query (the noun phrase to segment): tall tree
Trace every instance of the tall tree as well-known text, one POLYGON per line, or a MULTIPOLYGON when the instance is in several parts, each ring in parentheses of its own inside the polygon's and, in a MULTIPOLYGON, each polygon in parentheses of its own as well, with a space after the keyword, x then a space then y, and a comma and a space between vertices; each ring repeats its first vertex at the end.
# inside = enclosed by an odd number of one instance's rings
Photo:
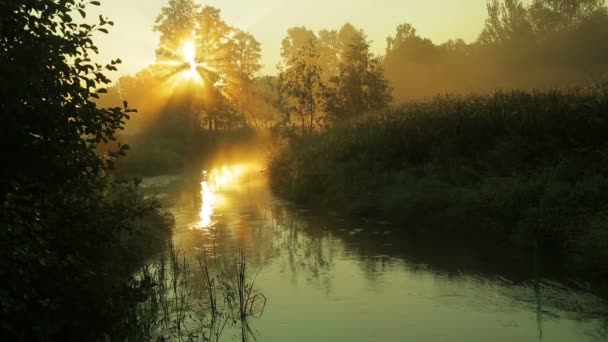
MULTIPOLYGON (((261 47, 259 42, 249 33, 229 25, 222 17, 219 9, 209 6, 198 6, 191 0, 170 0, 157 19, 155 29, 161 33, 159 60, 159 70, 168 80, 177 77, 184 71, 193 75, 201 84, 196 88, 190 88, 179 93, 183 96, 188 95, 193 103, 192 110, 203 116, 210 130, 214 130, 223 124, 239 121, 234 119, 237 112, 245 115, 252 80, 261 68, 261 47), (184 46, 188 48, 186 57, 184 46)), ((190 127, 196 126, 193 122, 190 127)))
POLYGON ((532 23, 536 32, 542 36, 569 30, 598 13, 606 12, 606 0, 534 0, 529 10, 532 23))
POLYGON ((201 6, 197 4, 192 0, 169 0, 167 6, 163 7, 155 22, 154 31, 161 33, 160 41, 160 45, 157 51, 157 57, 170 59, 175 58, 175 54, 179 49, 184 41, 193 39, 196 26, 195 17, 201 6))
POLYGON ((321 30, 318 34, 319 61, 323 72, 323 78, 325 82, 338 75, 339 62, 343 50, 337 30, 321 30))
POLYGON ((262 68, 260 61, 261 57, 261 44, 249 33, 236 28, 233 35, 231 63, 234 74, 232 77, 234 80, 230 96, 234 103, 237 111, 248 117, 255 126, 259 126, 256 107, 258 103, 255 98, 256 97, 255 90, 256 88, 254 82, 256 76, 262 68))
POLYGON ((284 117, 284 125, 288 126, 292 124, 291 118, 295 116, 299 121, 301 135, 312 135, 316 127, 321 124, 323 117, 325 101, 324 97, 325 85, 322 79, 322 72, 319 62, 318 46, 316 40, 309 40, 308 45, 300 46, 297 51, 291 50, 289 54, 285 54, 289 66, 284 70, 280 70, 279 81, 279 93, 281 101, 281 107, 284 117))
MULTIPOLYGON (((294 61, 302 57, 301 51, 304 49, 309 49, 311 46, 318 47, 318 39, 315 33, 305 27, 294 27, 289 29, 288 30, 288 35, 282 40, 281 54, 284 64, 288 67, 292 66, 295 62, 294 61)), ((318 61, 318 58, 314 57, 310 61, 318 61)))
POLYGON ((391 100, 390 87, 384 77, 383 70, 378 60, 370 53, 366 35, 363 31, 354 29, 352 25, 346 24, 341 31, 341 38, 344 49, 342 53, 338 70, 338 76, 333 79, 333 86, 335 90, 331 103, 334 119, 342 119, 355 116, 368 111, 381 109, 387 107, 391 100))
POLYGON ((386 39, 387 44, 386 53, 388 54, 393 51, 398 49, 409 41, 419 38, 416 33, 416 29, 410 24, 406 23, 401 23, 403 24, 398 25, 396 29, 396 33, 394 37, 390 36, 386 39))
POLYGON ((533 36, 532 24, 530 22, 527 9, 520 0, 505 0, 501 2, 498 0, 492 0, 487 3, 488 18, 486 19, 484 28, 478 40, 483 44, 502 44, 525 41, 529 41, 533 36))

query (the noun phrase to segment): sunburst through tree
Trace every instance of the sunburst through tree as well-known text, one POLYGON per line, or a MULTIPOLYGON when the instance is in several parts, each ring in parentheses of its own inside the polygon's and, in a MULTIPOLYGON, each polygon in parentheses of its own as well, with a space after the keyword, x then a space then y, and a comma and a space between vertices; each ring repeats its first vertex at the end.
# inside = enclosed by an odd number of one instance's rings
POLYGON ((260 61, 260 45, 251 34, 230 26, 224 22, 218 9, 209 6, 201 7, 190 0, 176 0, 163 9, 155 25, 155 30, 161 33, 160 47, 157 51, 157 60, 154 66, 155 72, 169 91, 183 90, 197 96, 198 105, 209 121, 209 128, 217 126, 218 122, 229 113, 240 107, 239 102, 245 101, 248 86, 257 72, 261 69, 260 61))

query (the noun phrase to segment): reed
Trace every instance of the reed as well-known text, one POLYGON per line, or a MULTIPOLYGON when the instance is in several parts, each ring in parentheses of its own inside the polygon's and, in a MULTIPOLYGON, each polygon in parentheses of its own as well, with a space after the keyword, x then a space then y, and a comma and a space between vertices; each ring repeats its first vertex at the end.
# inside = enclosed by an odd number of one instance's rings
POLYGON ((588 87, 546 91, 517 91, 478 96, 440 96, 428 102, 411 103, 388 113, 374 114, 332 128, 306 141, 291 141, 279 147, 269 160, 268 171, 273 189, 280 195, 304 204, 342 210, 352 214, 389 218, 418 233, 449 235, 533 250, 533 241, 542 241, 546 250, 576 256, 567 260, 581 268, 606 275, 608 236, 608 178, 603 170, 608 169, 608 140, 604 137, 608 127, 608 82, 588 87))

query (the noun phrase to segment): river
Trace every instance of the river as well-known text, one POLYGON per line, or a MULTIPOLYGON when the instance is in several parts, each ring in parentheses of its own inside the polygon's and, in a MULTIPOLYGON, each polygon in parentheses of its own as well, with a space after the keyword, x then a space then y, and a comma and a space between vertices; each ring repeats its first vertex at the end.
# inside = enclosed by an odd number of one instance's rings
MULTIPOLYGON (((174 241, 182 250, 193 253, 212 250, 217 258, 231 258, 243 251, 251 271, 260 270, 254 285, 268 298, 262 317, 251 319, 250 326, 257 340, 262 342, 387 341, 608 341, 608 304, 585 289, 584 283, 577 286, 545 277, 540 271, 530 272, 531 266, 496 258, 489 258, 462 244, 453 244, 448 241, 428 243, 400 234, 401 228, 379 220, 348 218, 328 210, 308 210, 275 197, 269 191, 260 166, 246 163, 238 165, 218 165, 187 176, 164 176, 144 179, 143 186, 148 195, 158 197, 176 218, 174 241)), ((223 340, 237 339, 232 333, 226 333, 223 340)))

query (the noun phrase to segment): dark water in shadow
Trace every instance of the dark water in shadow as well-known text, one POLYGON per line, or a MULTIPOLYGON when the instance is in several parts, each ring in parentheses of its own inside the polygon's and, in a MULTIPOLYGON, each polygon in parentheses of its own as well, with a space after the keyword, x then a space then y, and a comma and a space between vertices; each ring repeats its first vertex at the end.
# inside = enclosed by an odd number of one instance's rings
MULTIPOLYGON (((608 341, 608 303, 587 291, 555 280, 529 264, 480 254, 465 245, 446 241, 420 241, 399 233, 404 229, 386 222, 345 218, 331 212, 310 211, 280 200, 269 193, 263 176, 255 165, 231 165, 188 176, 147 178, 143 183, 146 193, 160 198, 176 217, 175 241, 183 250, 198 254, 204 250, 221 258, 236 257, 242 249, 252 270, 261 269, 255 285, 269 298, 263 316, 250 322, 258 341, 538 341, 608 341)), ((227 333, 224 340, 230 340, 234 336, 227 333)))

